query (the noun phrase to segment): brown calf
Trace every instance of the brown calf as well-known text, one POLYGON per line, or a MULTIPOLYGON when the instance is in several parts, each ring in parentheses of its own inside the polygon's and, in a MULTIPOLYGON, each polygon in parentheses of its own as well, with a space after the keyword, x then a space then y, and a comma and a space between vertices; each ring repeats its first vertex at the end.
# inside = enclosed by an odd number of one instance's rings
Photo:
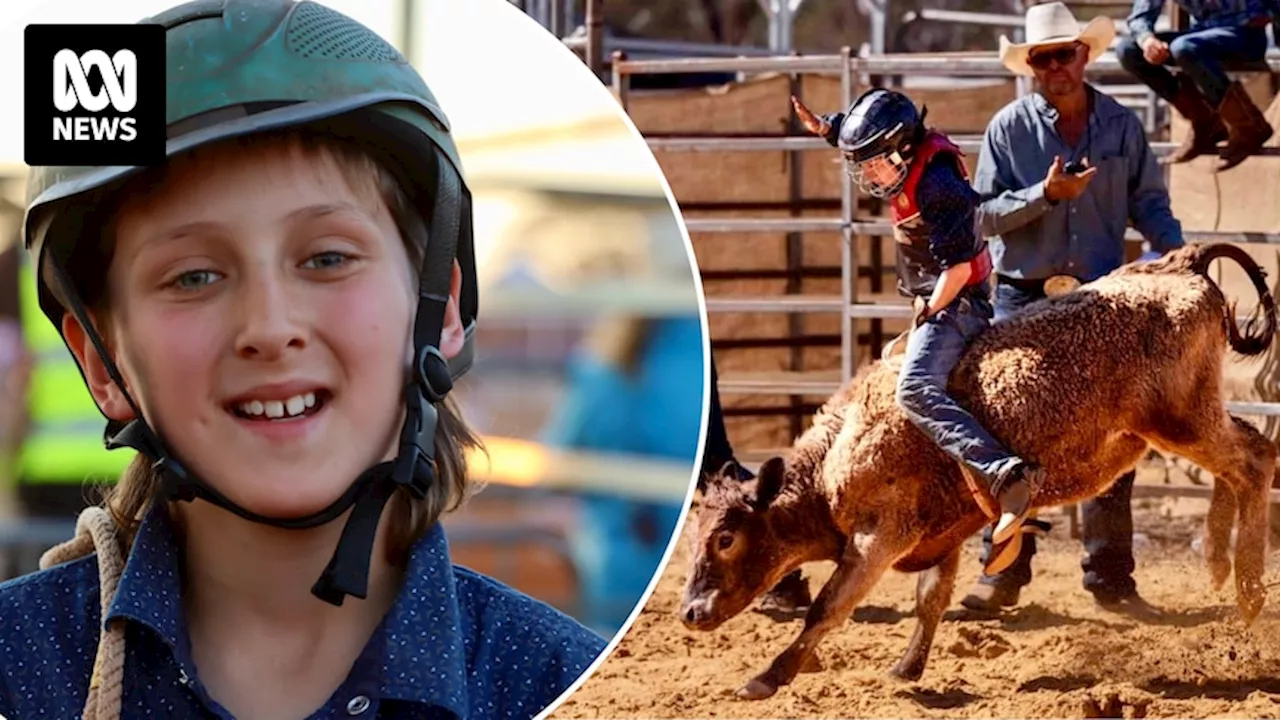
MULTIPOLYGON (((1232 570, 1228 544, 1234 520, 1239 523, 1234 562, 1238 608, 1249 623, 1263 606, 1268 497, 1278 452, 1254 427, 1224 411, 1222 364, 1227 347, 1250 357, 1266 351, 1276 331, 1276 310, 1261 269, 1244 251, 1231 245, 1187 246, 1151 263, 1127 265, 1071 293, 1036 303, 978 336, 950 378, 951 391, 1001 442, 1048 471, 1035 507, 1074 503, 1100 494, 1137 463, 1150 445, 1198 464, 1215 477, 1204 548, 1214 587, 1221 587, 1232 570), (1243 266, 1261 297, 1262 327, 1255 313, 1242 334, 1222 293, 1206 273, 1211 261, 1222 256, 1243 266)), ((762 592, 805 562, 831 560, 839 565, 808 612, 802 633, 766 669, 737 692, 741 698, 764 698, 792 681, 825 635, 845 621, 885 571, 918 572, 917 627, 906 652, 892 672, 903 679, 918 679, 923 673, 935 630, 951 598, 963 542, 989 521, 955 463, 905 418, 894 400, 899 359, 873 363, 830 399, 786 456, 767 460, 755 481, 744 485, 726 477, 711 478, 694 519, 696 540, 680 615, 687 627, 709 631, 742 611, 762 592)))

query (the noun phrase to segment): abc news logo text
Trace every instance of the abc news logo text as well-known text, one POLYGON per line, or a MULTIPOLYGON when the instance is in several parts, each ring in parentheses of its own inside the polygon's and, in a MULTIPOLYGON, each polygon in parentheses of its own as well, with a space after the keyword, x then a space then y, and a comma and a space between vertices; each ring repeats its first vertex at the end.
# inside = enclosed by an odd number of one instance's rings
MULTIPOLYGON (((62 49, 54 57, 54 73, 53 90, 55 107, 62 113, 72 113, 79 107, 88 112, 99 113, 109 104, 118 113, 127 114, 137 106, 137 73, 136 54, 129 50, 120 50, 110 57, 101 50, 91 50, 79 56, 71 49, 62 49), (91 89, 85 68, 97 69, 102 77, 102 90, 96 93, 91 89)), ((79 116, 53 117, 53 140, 119 140, 129 142, 137 139, 136 118, 128 117, 79 116)))
POLYGON ((161 164, 165 155, 165 41, 163 25, 27 25, 25 39, 25 160, 28 165, 125 166, 161 164))

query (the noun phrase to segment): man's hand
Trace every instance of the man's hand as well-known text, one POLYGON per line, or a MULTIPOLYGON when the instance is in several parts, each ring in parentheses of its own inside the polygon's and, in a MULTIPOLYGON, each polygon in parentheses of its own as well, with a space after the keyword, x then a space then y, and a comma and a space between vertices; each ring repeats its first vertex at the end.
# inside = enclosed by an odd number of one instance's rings
POLYGON ((1144 57, 1149 64, 1156 65, 1162 65, 1168 58, 1170 53, 1168 44, 1153 35, 1147 35, 1140 44, 1144 57))
POLYGON ((1072 200, 1080 196, 1096 174, 1097 170, 1096 166, 1091 166, 1087 158, 1081 163, 1086 168, 1077 174, 1066 173, 1060 156, 1056 156, 1046 176, 1044 194, 1049 201, 1072 200))

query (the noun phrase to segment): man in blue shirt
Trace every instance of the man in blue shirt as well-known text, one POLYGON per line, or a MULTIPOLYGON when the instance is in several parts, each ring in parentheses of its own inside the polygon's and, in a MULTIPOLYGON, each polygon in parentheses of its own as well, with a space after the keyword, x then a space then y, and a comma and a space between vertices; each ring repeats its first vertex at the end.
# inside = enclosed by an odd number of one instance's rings
POLYGON ((1130 34, 1119 41, 1116 52, 1122 66, 1172 105, 1190 122, 1190 128, 1169 162, 1184 162, 1205 153, 1217 153, 1218 142, 1226 141, 1217 171, 1234 167, 1262 147, 1274 132, 1261 111, 1255 106, 1240 83, 1231 81, 1219 63, 1263 60, 1267 49, 1265 28, 1277 11, 1273 0, 1176 0, 1195 20, 1188 32, 1156 32, 1154 26, 1165 0, 1136 0, 1127 21, 1130 34), (1163 66, 1175 63, 1182 71, 1177 78, 1163 66))
MULTIPOLYGON (((986 130, 973 185, 982 198, 980 231, 990 238, 996 275, 995 323, 1044 296, 1099 278, 1124 263, 1124 234, 1131 221, 1151 246, 1148 258, 1183 245, 1181 226, 1171 213, 1169 195, 1138 116, 1084 82, 1084 67, 1105 51, 1115 34, 1110 18, 1096 18, 1082 30, 1065 5, 1054 3, 1027 10, 1027 44, 1015 45, 1001 38, 1001 60, 1013 73, 1035 76, 1039 90, 1009 104, 996 114, 986 130)), ((1131 491, 1134 475, 1129 472, 1101 497, 1083 504, 1084 585, 1105 608, 1135 607, 1141 603, 1133 578, 1131 491)), ((1017 604, 1020 589, 1031 581, 1030 557, 1035 553, 1034 534, 1048 532, 1049 524, 1037 518, 1022 526, 1027 534, 1017 561, 1000 574, 984 575, 962 603, 968 608, 988 611, 1017 604)), ((989 534, 983 537, 987 555, 991 553, 989 534)))

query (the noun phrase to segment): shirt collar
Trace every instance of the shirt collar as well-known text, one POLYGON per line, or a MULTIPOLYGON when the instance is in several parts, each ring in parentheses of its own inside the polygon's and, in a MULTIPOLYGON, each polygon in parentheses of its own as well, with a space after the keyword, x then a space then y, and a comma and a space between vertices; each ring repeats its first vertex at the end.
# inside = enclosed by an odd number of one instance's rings
MULTIPOLYGON (((403 588, 381 625, 383 635, 370 640, 383 648, 381 690, 384 698, 441 706, 459 717, 467 716, 467 666, 463 627, 464 616, 459 604, 454 570, 442 525, 435 523, 410 549, 403 588)), ((103 621, 123 618, 146 626, 167 643, 181 664, 190 656, 181 599, 181 566, 176 535, 166 502, 156 502, 146 514, 137 533, 118 586, 117 593, 103 621)))
POLYGON ((166 503, 156 501, 148 510, 139 527, 120 579, 116 594, 103 622, 121 618, 139 623, 151 629, 175 651, 187 641, 182 614, 179 552, 171 518, 166 503))
MULTIPOLYGON (((1107 95, 1099 91, 1090 84, 1086 82, 1085 87, 1091 98, 1091 106, 1089 118, 1089 124, 1096 126, 1110 120, 1115 113, 1116 108, 1125 109, 1107 95)), ((1047 123, 1055 123, 1059 117, 1059 111, 1039 92, 1031 92, 1027 97, 1035 110, 1047 123)))
POLYGON ((457 592, 456 577, 443 527, 437 522, 411 547, 405 575, 405 583, 384 621, 385 647, 382 693, 384 697, 443 706, 459 717, 467 716, 467 662, 464 641, 464 624, 471 616, 464 617, 457 592))

